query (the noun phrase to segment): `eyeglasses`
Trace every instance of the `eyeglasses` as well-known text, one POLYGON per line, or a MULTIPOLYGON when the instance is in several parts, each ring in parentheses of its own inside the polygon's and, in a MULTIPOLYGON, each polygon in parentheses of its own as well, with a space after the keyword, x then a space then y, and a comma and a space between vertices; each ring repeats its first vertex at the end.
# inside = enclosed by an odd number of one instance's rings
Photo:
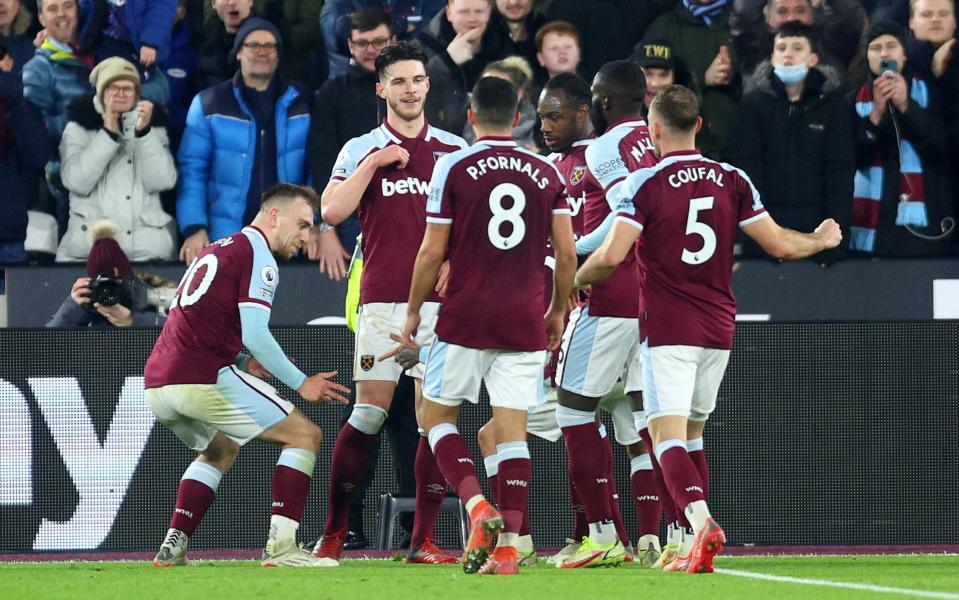
POLYGON ((254 53, 259 53, 262 49, 270 53, 276 52, 278 47, 277 43, 270 42, 266 43, 245 42, 242 44, 243 48, 244 48, 254 53))
POLYGON ((371 47, 375 50, 381 50, 391 43, 391 38, 379 38, 370 41, 362 40, 349 40, 350 44, 360 51, 364 51, 371 47))
POLYGON ((114 94, 119 95, 134 95, 137 89, 133 86, 123 86, 111 85, 107 87, 107 91, 114 94))

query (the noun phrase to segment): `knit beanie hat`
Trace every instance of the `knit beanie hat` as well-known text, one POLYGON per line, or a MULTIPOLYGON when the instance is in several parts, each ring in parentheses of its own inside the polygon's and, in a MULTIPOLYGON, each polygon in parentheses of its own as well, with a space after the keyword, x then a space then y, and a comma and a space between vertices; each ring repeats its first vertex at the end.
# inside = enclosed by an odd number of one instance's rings
POLYGON ((277 28, 270 22, 258 17, 251 17, 244 21, 237 31, 232 52, 234 58, 241 48, 247 36, 255 31, 262 30, 266 30, 272 34, 277 45, 278 50, 282 51, 282 42, 280 34, 277 28))
POLYGON ((132 278, 134 273, 131 263, 114 237, 117 231, 116 226, 108 221, 100 221, 91 228, 90 237, 93 242, 87 262, 86 272, 88 277, 93 278, 100 276, 112 278, 132 278))
POLYGON ((140 93, 140 79, 139 74, 135 66, 125 59, 118 57, 112 57, 104 60, 95 66, 89 76, 89 82, 96 90, 97 97, 102 99, 104 90, 113 82, 119 79, 126 79, 134 83, 138 97, 140 93))
POLYGON ((905 28, 897 22, 890 20, 884 20, 874 23, 863 36, 863 49, 867 48, 872 41, 881 36, 886 35, 890 35, 896 38, 904 49, 906 48, 906 43, 905 28))

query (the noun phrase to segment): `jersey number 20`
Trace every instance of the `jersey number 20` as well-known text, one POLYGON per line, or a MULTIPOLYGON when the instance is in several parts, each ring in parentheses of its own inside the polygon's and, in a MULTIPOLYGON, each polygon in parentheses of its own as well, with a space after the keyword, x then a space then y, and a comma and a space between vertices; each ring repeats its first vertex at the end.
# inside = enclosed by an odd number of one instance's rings
POLYGON ((702 248, 694 252, 684 248, 682 255, 682 261, 687 264, 696 265, 702 264, 711 258, 715 252, 717 243, 715 231, 707 224, 698 220, 699 212, 712 209, 714 202, 714 197, 710 196, 690 199, 689 210, 687 218, 686 231, 687 236, 695 234, 701 237, 703 241, 702 248))
POLYGON ((489 197, 489 205, 492 215, 488 225, 488 237, 493 246, 502 250, 507 250, 518 246, 525 236, 526 228, 522 216, 526 203, 525 194, 519 186, 511 183, 502 183, 494 187, 489 197), (512 227, 509 236, 502 236, 501 227, 507 223, 512 227), (503 207, 503 200, 507 197, 512 198, 513 204, 509 209, 503 207))

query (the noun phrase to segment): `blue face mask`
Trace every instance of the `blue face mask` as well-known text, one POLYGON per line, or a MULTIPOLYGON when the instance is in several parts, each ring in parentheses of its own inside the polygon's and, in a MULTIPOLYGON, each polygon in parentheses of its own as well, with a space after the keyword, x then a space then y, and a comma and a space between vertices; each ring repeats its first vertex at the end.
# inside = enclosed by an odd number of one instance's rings
POLYGON ((798 65, 786 66, 778 66, 774 67, 774 73, 782 82, 786 86, 796 85, 804 80, 808 72, 808 67, 802 63, 798 65))

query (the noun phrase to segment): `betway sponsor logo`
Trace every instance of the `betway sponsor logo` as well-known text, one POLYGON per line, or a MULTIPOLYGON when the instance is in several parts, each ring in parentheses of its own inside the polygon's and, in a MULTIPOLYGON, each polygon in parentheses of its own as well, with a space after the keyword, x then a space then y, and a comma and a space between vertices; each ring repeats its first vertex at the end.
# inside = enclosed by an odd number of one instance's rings
POLYGON ((522 487, 526 488, 528 486, 528 482, 526 480, 508 479, 507 478, 506 483, 509 486, 515 486, 522 487))
POLYGON ((381 193, 383 197, 388 197, 401 194, 413 194, 425 196, 428 190, 428 182, 425 182, 415 177, 407 177, 407 178, 394 181, 383 179, 381 181, 381 193))

